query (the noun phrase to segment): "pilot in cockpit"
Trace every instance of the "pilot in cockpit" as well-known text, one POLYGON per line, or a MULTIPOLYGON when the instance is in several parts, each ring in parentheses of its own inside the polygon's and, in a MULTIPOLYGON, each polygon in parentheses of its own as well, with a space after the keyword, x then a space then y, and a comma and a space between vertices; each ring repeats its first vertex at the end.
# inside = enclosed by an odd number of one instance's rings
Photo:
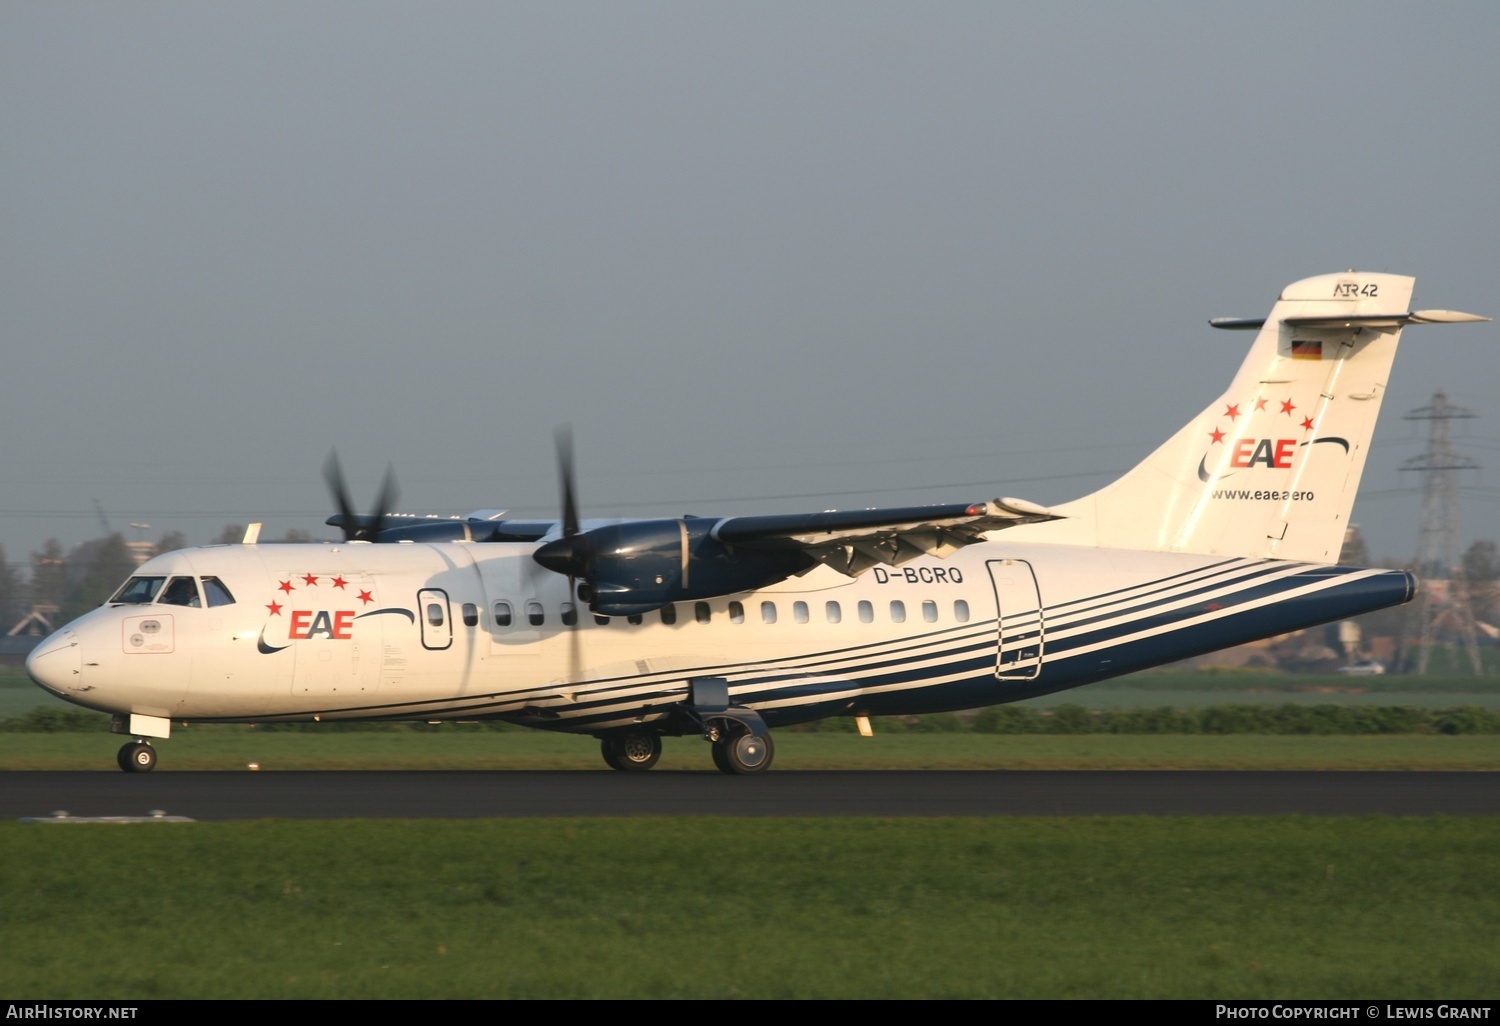
POLYGON ((165 604, 192 607, 200 607, 201 603, 195 581, 192 577, 178 576, 171 579, 159 598, 159 602, 165 604))

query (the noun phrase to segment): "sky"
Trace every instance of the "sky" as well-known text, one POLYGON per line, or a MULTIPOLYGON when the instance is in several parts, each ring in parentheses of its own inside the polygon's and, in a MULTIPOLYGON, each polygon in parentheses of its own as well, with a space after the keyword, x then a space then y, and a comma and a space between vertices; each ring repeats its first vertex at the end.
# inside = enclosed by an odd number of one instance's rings
MULTIPOLYGON (((976 500, 1005 494, 1051 504, 1090 492, 1138 461, 1224 390, 1251 337, 1208 328, 1210 316, 1262 317, 1287 282, 1349 267, 1417 276, 1413 306, 1499 314, 1500 5, 1489 3, 745 3, 15 2, 0 4, 0 388, 0 543, 14 564, 54 536, 70 546, 109 528, 151 539, 173 529, 202 544, 233 522, 333 536, 321 466, 336 447, 359 505, 371 502, 387 465, 396 469, 403 512, 453 514, 489 507, 556 516, 555 428, 571 423, 585 516, 732 514, 976 500)), ((1405 560, 1416 552, 1421 479, 1397 468, 1422 450, 1425 424, 1401 420, 1440 390, 1478 416, 1458 424, 1458 448, 1488 467, 1465 477, 1464 537, 1499 538, 1500 331, 1494 324, 1407 331, 1355 511, 1374 555, 1405 560)))

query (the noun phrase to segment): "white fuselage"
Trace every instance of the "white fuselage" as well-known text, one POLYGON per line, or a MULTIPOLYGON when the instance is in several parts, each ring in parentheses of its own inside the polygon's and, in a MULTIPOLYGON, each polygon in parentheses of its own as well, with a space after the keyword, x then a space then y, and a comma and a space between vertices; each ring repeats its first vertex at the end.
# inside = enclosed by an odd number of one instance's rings
POLYGON ((1024 698, 1402 601, 1414 586, 1406 573, 1229 557, 1027 544, 1004 538, 967 547, 947 559, 925 558, 847 578, 823 567, 772 587, 601 623, 584 608, 573 627, 563 621, 571 600, 566 579, 535 564, 532 544, 283 544, 212 546, 164 554, 138 569, 138 576, 216 578, 234 599, 228 605, 108 604, 73 622, 38 649, 28 665, 34 679, 70 702, 114 713, 174 720, 397 719, 428 720, 500 717, 538 727, 591 733, 658 721, 682 701, 692 677, 726 677, 734 703, 757 710, 771 726, 837 714, 887 714, 976 707, 1024 698))

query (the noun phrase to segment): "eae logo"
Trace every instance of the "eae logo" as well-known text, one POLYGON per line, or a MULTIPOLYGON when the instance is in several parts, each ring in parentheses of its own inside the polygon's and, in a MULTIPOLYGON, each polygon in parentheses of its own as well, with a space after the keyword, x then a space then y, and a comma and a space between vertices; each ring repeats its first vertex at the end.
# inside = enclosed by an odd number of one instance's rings
POLYGON ((319 637, 335 640, 352 640, 352 624, 357 612, 350 610, 329 611, 323 610, 293 610, 290 614, 290 621, 288 637, 292 640, 304 640, 319 637))
MULTIPOLYGON (((266 607, 271 617, 280 617, 285 613, 289 618, 288 639, 295 640, 322 638, 333 640, 352 640, 353 621, 359 614, 354 610, 290 609, 274 598, 266 607)), ((306 592, 303 598, 312 598, 311 589, 320 589, 320 582, 325 581, 334 589, 344 593, 337 596, 325 591, 326 596, 349 601, 355 600, 350 593, 350 582, 341 576, 323 576, 310 573, 302 575, 294 575, 279 582, 276 588, 289 602, 295 592, 306 592), (292 583, 300 579, 300 585, 292 583)), ((356 582, 357 601, 367 606, 374 601, 372 590, 360 589, 356 582)), ((276 651, 280 649, 265 647, 262 639, 262 651, 276 651)))
POLYGON ((1316 419, 1305 411, 1298 414, 1299 407, 1290 396, 1280 399, 1260 394, 1242 403, 1227 403, 1207 433, 1209 441, 1198 468, 1198 478, 1204 482, 1242 470, 1261 468, 1276 470, 1291 470, 1299 449, 1325 441, 1334 442, 1349 450, 1344 439, 1316 437, 1316 419), (1295 432, 1300 428, 1304 438, 1264 437, 1266 431, 1273 430, 1279 435, 1286 431, 1295 432), (1211 455, 1218 467, 1214 472, 1208 468, 1211 455))
POLYGON ((1290 469, 1297 444, 1297 439, 1267 439, 1241 438, 1234 444, 1228 466, 1239 469, 1245 469, 1261 466, 1276 469, 1290 469))

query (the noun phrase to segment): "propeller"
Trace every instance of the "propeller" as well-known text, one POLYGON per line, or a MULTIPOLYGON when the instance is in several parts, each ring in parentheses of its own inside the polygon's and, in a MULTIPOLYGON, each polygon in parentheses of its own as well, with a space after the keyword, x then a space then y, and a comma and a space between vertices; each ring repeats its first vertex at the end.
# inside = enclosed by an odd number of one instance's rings
POLYGON ((533 556, 542 567, 567 575, 569 599, 573 607, 573 621, 568 625, 570 680, 581 681, 582 669, 581 641, 578 629, 583 612, 580 608, 578 578, 584 578, 584 589, 591 591, 588 581, 592 552, 587 536, 581 531, 576 496, 572 437, 570 428, 565 425, 558 428, 555 434, 559 472, 562 508, 561 525, 562 537, 541 547, 533 556))
POLYGON ((564 426, 557 429, 556 440, 562 504, 561 529, 562 537, 543 545, 534 555, 534 560, 544 567, 568 577, 570 596, 576 598, 580 590, 577 585, 578 578, 584 578, 584 598, 592 598, 589 581, 593 552, 588 536, 580 528, 574 479, 573 443, 570 429, 564 426))
POLYGON ((399 493, 392 468, 388 466, 372 513, 365 517, 356 513, 351 502, 340 462, 335 449, 330 454, 324 468, 324 476, 333 498, 340 518, 340 525, 346 541, 375 541, 383 529, 392 507, 397 500, 399 493))

